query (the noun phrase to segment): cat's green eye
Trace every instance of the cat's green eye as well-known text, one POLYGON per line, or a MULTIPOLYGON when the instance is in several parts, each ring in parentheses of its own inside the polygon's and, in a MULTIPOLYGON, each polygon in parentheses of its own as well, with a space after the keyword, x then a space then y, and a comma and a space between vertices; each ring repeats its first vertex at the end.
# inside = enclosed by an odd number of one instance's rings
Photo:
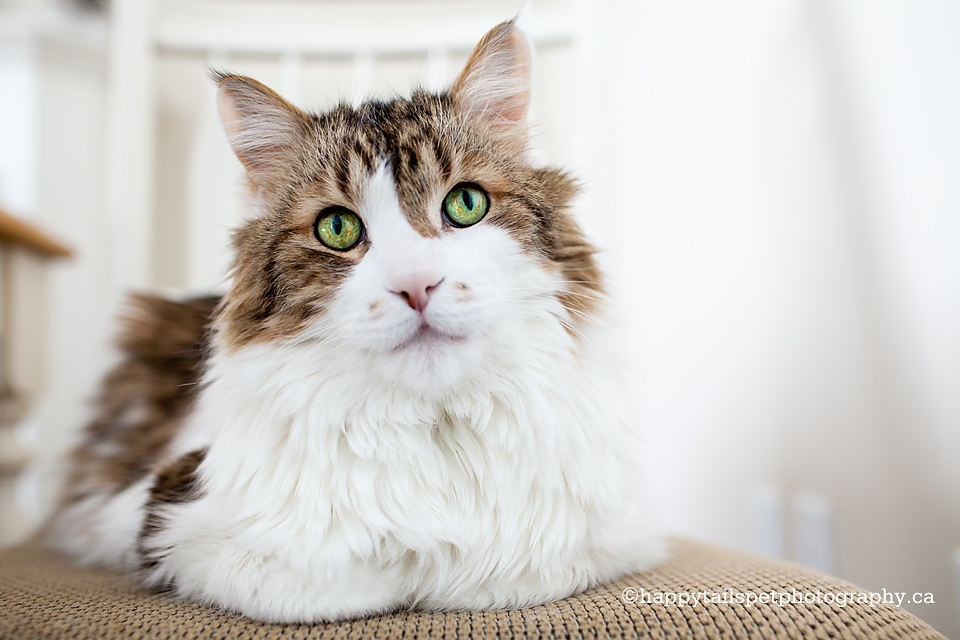
POLYGON ((456 227, 466 227, 477 223, 485 216, 489 207, 489 199, 486 193, 477 186, 468 184, 460 184, 451 190, 444 199, 443 206, 443 212, 447 220, 456 227))
POLYGON ((358 215, 342 207, 332 207, 321 212, 315 224, 314 231, 317 238, 322 244, 332 249, 343 251, 349 250, 359 242, 363 233, 363 225, 358 215))

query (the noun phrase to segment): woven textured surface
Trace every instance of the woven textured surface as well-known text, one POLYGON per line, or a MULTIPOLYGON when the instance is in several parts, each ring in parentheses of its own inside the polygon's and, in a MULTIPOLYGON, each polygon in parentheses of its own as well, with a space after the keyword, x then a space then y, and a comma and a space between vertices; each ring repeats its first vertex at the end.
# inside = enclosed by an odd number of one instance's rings
POLYGON ((457 637, 502 638, 531 636, 584 637, 725 638, 877 638, 920 639, 945 638, 915 616, 891 605, 839 604, 759 604, 713 603, 681 606, 642 602, 672 594, 708 592, 708 597, 731 600, 741 597, 733 594, 787 593, 810 594, 861 591, 845 582, 795 566, 679 540, 672 542, 669 560, 655 570, 634 575, 555 603, 523 610, 442 614, 409 612, 335 624, 301 625, 266 625, 143 591, 124 578, 107 571, 73 567, 57 555, 28 547, 0 552, 0 639, 67 638, 297 639, 391 637, 420 638, 457 637))

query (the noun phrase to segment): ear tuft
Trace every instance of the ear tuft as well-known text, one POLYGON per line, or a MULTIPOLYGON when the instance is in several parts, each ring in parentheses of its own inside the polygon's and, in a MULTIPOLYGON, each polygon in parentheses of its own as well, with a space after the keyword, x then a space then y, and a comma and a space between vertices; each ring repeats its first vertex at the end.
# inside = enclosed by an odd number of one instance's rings
POLYGON ((486 34, 474 50, 450 91, 450 96, 457 107, 465 114, 486 119, 492 123, 508 127, 522 126, 525 122, 530 99, 531 71, 531 59, 530 48, 524 33, 510 20, 497 26, 486 34))
POLYGON ((217 110, 231 148, 247 170, 252 181, 257 185, 270 174, 287 166, 296 157, 308 130, 310 117, 269 88, 251 78, 214 71, 212 76, 217 85, 217 110))

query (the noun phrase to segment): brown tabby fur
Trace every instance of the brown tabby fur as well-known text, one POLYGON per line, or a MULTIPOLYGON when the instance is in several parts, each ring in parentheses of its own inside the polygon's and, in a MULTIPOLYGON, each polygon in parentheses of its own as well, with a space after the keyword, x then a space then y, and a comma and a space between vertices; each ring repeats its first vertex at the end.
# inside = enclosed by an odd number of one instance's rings
POLYGON ((208 327, 219 299, 214 297, 175 302, 156 297, 139 295, 134 297, 117 344, 124 352, 124 360, 110 372, 104 381, 97 404, 97 416, 86 429, 83 442, 73 453, 71 473, 67 483, 66 502, 73 502, 99 490, 120 491, 152 471, 198 393, 208 327))
POLYGON ((145 518, 138 537, 138 543, 141 560, 141 568, 148 569, 156 565, 155 550, 150 548, 150 538, 164 528, 162 509, 164 505, 191 501, 199 497, 200 493, 197 483, 197 469, 205 457, 206 450, 197 450, 182 456, 164 467, 159 471, 155 482, 150 491, 150 496, 145 507, 145 518))

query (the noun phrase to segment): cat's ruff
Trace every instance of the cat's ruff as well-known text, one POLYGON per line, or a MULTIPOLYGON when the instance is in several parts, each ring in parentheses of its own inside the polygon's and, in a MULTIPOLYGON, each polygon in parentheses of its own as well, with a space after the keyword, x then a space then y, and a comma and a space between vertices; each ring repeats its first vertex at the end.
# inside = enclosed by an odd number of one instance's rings
MULTIPOLYGON (((616 346, 602 325, 601 286, 590 248, 565 209, 573 188, 562 173, 524 165, 525 118, 529 93, 528 45, 514 25, 505 22, 486 35, 448 95, 384 103, 319 119, 305 115, 256 82, 220 75, 220 111, 231 145, 246 167, 259 211, 237 234, 234 285, 217 312, 201 390, 182 415, 171 413, 171 434, 143 477, 98 474, 96 461, 117 455, 109 443, 88 444, 77 453, 95 481, 75 471, 77 489, 50 526, 54 544, 82 561, 138 572, 146 584, 262 620, 282 622, 328 621, 410 607, 447 610, 520 607, 554 600, 654 563, 662 549, 636 489, 634 431, 623 410, 616 346), (454 225, 439 212, 454 185, 470 185, 465 207, 489 193, 487 219, 454 225), (346 213, 325 231, 328 237, 361 220, 364 233, 335 248, 321 247, 306 221, 333 204, 346 213), (336 176, 314 176, 332 157, 347 159, 336 176)), ((122 413, 118 431, 139 423, 133 410, 122 413)))

